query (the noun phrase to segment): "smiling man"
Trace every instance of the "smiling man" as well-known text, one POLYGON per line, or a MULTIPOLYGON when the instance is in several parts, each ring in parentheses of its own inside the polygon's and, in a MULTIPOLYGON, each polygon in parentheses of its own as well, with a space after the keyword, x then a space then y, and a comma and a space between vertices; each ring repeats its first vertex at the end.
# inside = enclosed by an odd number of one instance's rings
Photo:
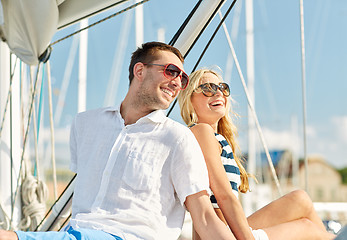
POLYGON ((191 213, 195 229, 203 239, 234 239, 231 233, 215 214, 207 194, 209 188, 208 175, 203 155, 194 136, 188 128, 166 117, 163 109, 167 109, 179 92, 187 86, 189 80, 187 75, 183 70, 183 58, 177 48, 158 42, 150 42, 143 45, 133 53, 129 69, 130 84, 128 93, 120 106, 92 110, 78 114, 72 123, 70 143, 71 153, 71 170, 77 173, 72 209, 72 218, 65 232, 51 232, 41 233, 0 231, 0 240, 9 239, 48 239, 52 240, 69 239, 121 239, 125 240, 140 239, 170 240, 179 238, 186 209, 191 213))

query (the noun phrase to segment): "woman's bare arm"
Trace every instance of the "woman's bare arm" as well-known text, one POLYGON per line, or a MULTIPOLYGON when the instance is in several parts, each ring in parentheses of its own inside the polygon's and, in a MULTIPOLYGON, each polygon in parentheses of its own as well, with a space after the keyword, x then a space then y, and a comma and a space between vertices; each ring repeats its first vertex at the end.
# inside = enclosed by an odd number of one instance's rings
POLYGON ((221 150, 220 145, 214 135, 214 132, 211 126, 207 124, 198 124, 191 128, 191 129, 200 145, 201 148, 204 155, 208 171, 211 189, 214 194, 225 219, 231 230, 237 239, 254 239, 254 238, 248 224, 245 214, 239 201, 233 193, 223 165, 221 161, 221 150))

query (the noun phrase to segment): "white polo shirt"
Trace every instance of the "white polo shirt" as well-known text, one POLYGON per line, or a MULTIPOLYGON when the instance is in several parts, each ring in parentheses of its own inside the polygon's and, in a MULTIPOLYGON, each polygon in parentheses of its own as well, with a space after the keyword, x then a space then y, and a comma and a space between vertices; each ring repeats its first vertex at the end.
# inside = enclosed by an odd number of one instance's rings
POLYGON ((99 229, 121 237, 125 239, 177 239, 181 231, 185 212, 184 203, 187 196, 209 188, 207 168, 200 148, 194 136, 188 128, 166 117, 164 111, 158 110, 140 119, 134 124, 125 126, 119 111, 120 106, 116 108, 106 108, 89 111, 78 114, 72 124, 70 140, 71 156, 71 170, 77 173, 72 206, 72 217, 70 224, 75 228, 79 227, 99 229))

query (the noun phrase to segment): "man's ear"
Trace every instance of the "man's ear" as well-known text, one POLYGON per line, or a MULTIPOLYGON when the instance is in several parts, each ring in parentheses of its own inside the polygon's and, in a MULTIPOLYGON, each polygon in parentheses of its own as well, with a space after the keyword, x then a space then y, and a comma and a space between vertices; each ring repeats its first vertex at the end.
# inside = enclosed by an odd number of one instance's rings
POLYGON ((145 67, 143 63, 139 62, 135 64, 133 70, 134 78, 136 78, 140 80, 141 81, 142 81, 144 77, 144 73, 145 67))

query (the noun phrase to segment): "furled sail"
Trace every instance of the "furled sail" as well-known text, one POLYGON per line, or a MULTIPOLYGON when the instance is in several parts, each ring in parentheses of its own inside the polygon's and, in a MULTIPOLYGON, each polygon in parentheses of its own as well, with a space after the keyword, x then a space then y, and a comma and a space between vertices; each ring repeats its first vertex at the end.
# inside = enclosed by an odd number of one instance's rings
POLYGON ((2 8, 3 23, 0 27, 0 31, 1 39, 7 43, 12 52, 16 54, 22 61, 30 65, 37 65, 39 61, 39 57, 45 52, 57 28, 59 15, 58 8, 56 0, 33 0, 29 1, 23 0, 1 0, 2 8))
POLYGON ((57 30, 65 27, 116 5, 128 1, 126 0, 33 0, 29 1, 25 0, 0 0, 0 36, 3 41, 7 43, 12 52, 18 56, 22 61, 29 65, 36 65, 41 61, 48 57, 51 49, 47 49, 53 36, 57 30))

